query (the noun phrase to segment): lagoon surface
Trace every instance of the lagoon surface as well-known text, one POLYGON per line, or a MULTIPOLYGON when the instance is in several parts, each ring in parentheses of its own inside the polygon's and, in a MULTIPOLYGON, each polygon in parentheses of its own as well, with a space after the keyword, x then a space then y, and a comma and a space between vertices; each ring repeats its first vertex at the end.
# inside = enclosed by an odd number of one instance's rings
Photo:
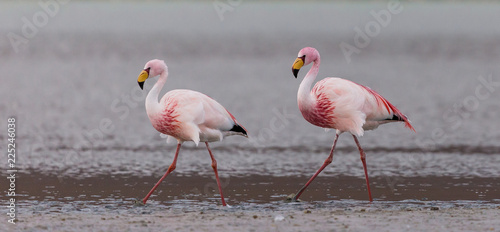
MULTIPOLYGON (((164 59, 169 67, 169 78, 163 92, 184 87, 206 93, 226 107, 249 132, 249 139, 235 136, 212 145, 228 204, 258 213, 271 209, 285 211, 295 207, 343 209, 365 207, 368 198, 359 154, 350 135, 341 134, 333 161, 302 196, 305 205, 291 206, 280 202, 303 185, 327 158, 335 133, 311 125, 303 119, 297 107, 296 93, 301 79, 310 67, 304 67, 295 80, 290 68, 300 49, 311 45, 319 50, 322 59, 319 77, 342 77, 370 87, 389 100, 409 117, 417 133, 404 128, 403 124, 393 123, 365 133, 360 142, 366 152, 373 197, 381 209, 410 206, 423 211, 436 204, 444 208, 496 208, 500 203, 500 124, 498 120, 500 116, 500 26, 499 4, 490 3, 402 3, 393 6, 385 3, 313 2, 274 3, 234 2, 222 10, 210 2, 129 2, 125 3, 72 1, 45 9, 43 5, 28 1, 23 3, 7 2, 0 6, 0 45, 2 81, 0 89, 0 128, 7 128, 7 118, 16 117, 17 208, 19 215, 94 214, 129 211, 134 199, 143 197, 166 170, 173 159, 175 144, 168 144, 151 125, 145 112, 144 99, 156 80, 148 80, 142 92, 137 84, 137 76, 147 61, 154 58, 164 59)), ((150 199, 149 210, 156 213, 178 207, 186 211, 211 210, 220 203, 209 156, 203 146, 185 143, 180 152, 177 168, 164 182, 150 199)), ((8 139, 6 129, 0 136, 3 151, 8 139)), ((0 200, 7 202, 8 197, 3 193, 0 200)), ((7 177, 7 168, 2 168, 0 172, 7 177)))

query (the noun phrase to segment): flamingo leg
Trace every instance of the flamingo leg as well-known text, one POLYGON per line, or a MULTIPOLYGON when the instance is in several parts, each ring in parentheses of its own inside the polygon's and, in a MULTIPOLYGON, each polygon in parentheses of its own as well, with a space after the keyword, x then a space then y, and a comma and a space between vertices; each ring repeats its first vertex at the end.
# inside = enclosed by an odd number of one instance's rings
POLYGON ((147 201, 150 196, 160 184, 176 167, 177 158, 178 156, 181 145, 180 142, 177 146, 176 152, 172 164, 171 164, 166 172, 155 185, 146 196, 143 200, 143 204, 146 204, 147 201))
POLYGON ((221 186, 218 174, 217 167, 217 162, 214 157, 210 148, 208 142, 205 142, 206 146, 211 158, 212 162, 212 164, 211 165, 214 171, 218 187, 220 193, 221 199, 223 206, 226 206, 226 202, 225 202, 221 186))
POLYGON ((324 162, 322 166, 317 171, 310 179, 298 192, 292 199, 292 201, 297 201, 298 199, 305 190, 309 185, 319 174, 324 168, 332 162, 333 157, 333 153, 339 136, 339 134, 337 133, 332 146, 330 153, 328 157, 324 162))
POLYGON ((362 148, 361 147, 359 142, 356 136, 354 134, 353 137, 356 143, 360 153, 360 158, 363 164, 365 176, 366 177, 367 191, 368 189, 369 199, 371 203, 373 201, 372 197, 369 183, 369 179, 367 171, 366 159, 366 155, 362 148))

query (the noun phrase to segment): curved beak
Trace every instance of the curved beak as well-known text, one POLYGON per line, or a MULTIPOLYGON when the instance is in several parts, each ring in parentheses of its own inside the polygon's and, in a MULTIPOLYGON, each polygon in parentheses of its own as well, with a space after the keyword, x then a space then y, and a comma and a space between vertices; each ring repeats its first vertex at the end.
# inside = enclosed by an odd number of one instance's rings
POLYGON ((304 60, 305 56, 301 57, 298 57, 294 62, 292 66, 292 72, 295 77, 296 79, 297 77, 297 75, 300 69, 304 64, 304 60))
POLYGON ((138 83, 141 89, 143 89, 143 86, 145 81, 149 76, 149 72, 150 68, 146 68, 148 69, 144 69, 139 75, 138 78, 138 83))

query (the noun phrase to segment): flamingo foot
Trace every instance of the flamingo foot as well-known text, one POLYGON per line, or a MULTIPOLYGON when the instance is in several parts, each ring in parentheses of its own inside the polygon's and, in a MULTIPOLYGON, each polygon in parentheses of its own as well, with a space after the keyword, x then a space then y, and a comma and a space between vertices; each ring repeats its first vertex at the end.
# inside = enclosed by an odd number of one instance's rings
POLYGON ((135 200, 134 198, 133 205, 135 206, 137 206, 142 207, 146 205, 144 204, 142 199, 136 198, 135 200))
POLYGON ((288 195, 284 201, 284 202, 288 203, 295 202, 303 202, 299 199, 297 199, 297 195, 295 194, 291 194, 289 195, 288 195))

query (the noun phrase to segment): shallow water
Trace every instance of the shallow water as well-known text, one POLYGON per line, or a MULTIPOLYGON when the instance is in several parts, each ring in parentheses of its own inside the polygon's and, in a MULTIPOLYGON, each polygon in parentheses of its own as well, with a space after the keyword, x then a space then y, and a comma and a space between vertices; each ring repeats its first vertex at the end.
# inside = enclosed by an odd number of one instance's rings
MULTIPOLYGON (((85 178, 74 178, 33 172, 29 175, 23 175, 19 187, 22 191, 20 194, 29 200, 38 201, 59 201, 69 203, 75 201, 82 201, 89 200, 99 204, 123 204, 132 203, 135 198, 142 199, 158 179, 158 175, 141 177, 126 175, 103 175, 85 178)), ((426 201, 442 201, 477 200, 487 203, 499 203, 500 185, 496 178, 424 177, 376 177, 371 179, 371 187, 376 201, 401 201, 405 200, 426 201)), ((238 205, 248 203, 257 203, 268 204, 278 202, 284 202, 288 195, 297 191, 307 179, 303 177, 283 177, 256 175, 250 175, 242 177, 236 177, 224 176, 220 178, 226 199, 230 205, 238 205)), ((172 174, 151 198, 152 203, 171 205, 177 202, 187 202, 187 204, 219 204, 220 199, 215 179, 207 176, 195 175, 186 176, 177 174, 172 174)), ((331 177, 319 176, 303 195, 301 199, 305 201, 317 202, 347 199, 356 200, 362 202, 368 199, 364 179, 350 176, 339 176, 331 177)))
MULTIPOLYGON (((375 131, 366 133, 360 140, 366 152, 373 193, 375 201, 398 205, 411 201, 424 205, 436 202, 443 204, 495 205, 499 202, 500 123, 499 84, 500 28, 495 26, 500 21, 499 4, 403 3, 403 12, 392 16, 390 23, 348 62, 339 47, 342 42, 354 44, 355 27, 363 28, 374 19, 370 12, 387 9, 384 3, 243 3, 220 19, 211 3, 131 3, 75 2, 62 5, 57 14, 16 52, 4 36, 0 41, 2 84, 0 88, 0 128, 6 128, 7 117, 16 116, 17 138, 18 199, 22 204, 21 211, 36 212, 68 211, 114 209, 127 209, 134 198, 142 198, 171 163, 175 149, 174 144, 167 144, 151 126, 144 109, 145 92, 138 88, 136 78, 146 61, 155 58, 166 59, 170 75, 165 89, 187 88, 204 92, 223 104, 249 130, 250 138, 234 137, 212 144, 228 203, 242 207, 286 207, 282 200, 299 189, 322 163, 328 154, 335 133, 309 125, 301 116, 296 105, 296 93, 300 80, 293 78, 290 67, 299 49, 305 46, 314 46, 320 51, 322 60, 319 77, 340 76, 371 87, 408 115, 417 131, 413 133, 399 124, 384 125, 375 131)), ((195 209, 221 204, 213 185, 209 156, 202 146, 198 148, 187 142, 182 148, 176 170, 150 199, 154 207, 184 207, 195 209)), ((331 205, 347 201, 354 205, 366 204, 367 197, 359 155, 349 135, 340 136, 333 162, 303 195, 304 204, 331 205)), ((0 10, 0 34, 22 33, 23 17, 30 18, 41 10, 37 3, 2 3, 0 10)), ((0 133, 3 148, 7 138, 6 133, 0 133)), ((148 91, 155 82, 150 80, 144 87, 148 91)))

